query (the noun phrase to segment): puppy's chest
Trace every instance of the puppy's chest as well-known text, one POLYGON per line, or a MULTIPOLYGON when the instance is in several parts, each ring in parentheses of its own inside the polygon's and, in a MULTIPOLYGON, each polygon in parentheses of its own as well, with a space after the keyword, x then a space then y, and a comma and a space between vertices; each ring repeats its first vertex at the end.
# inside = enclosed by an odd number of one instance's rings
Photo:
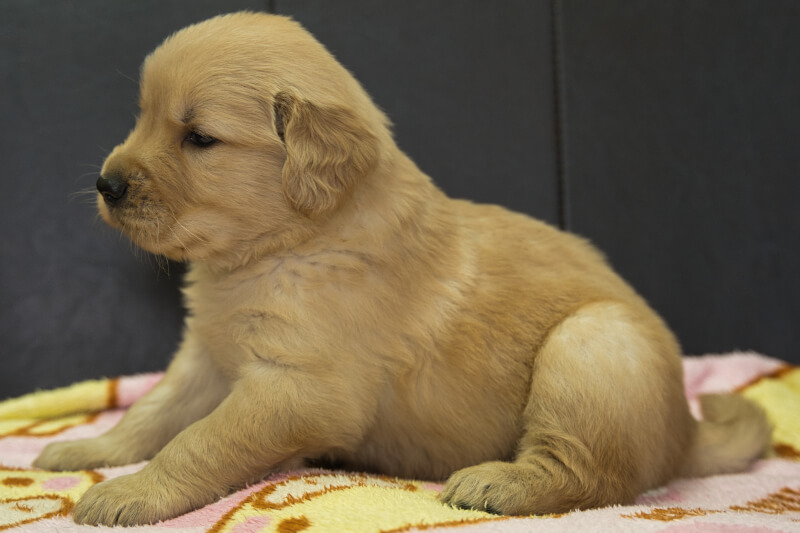
POLYGON ((193 307, 192 328, 215 360, 222 368, 235 374, 242 365, 249 362, 260 361, 288 364, 287 358, 298 359, 293 354, 302 353, 302 333, 307 327, 297 311, 296 304, 285 298, 270 298, 260 297, 256 294, 229 294, 222 296, 198 299, 193 307))
POLYGON ((281 263, 263 265, 262 271, 240 279, 209 280, 200 278, 185 291, 190 318, 189 326, 224 370, 235 374, 243 364, 250 362, 263 362, 291 366, 313 364, 321 357, 320 347, 333 347, 340 343, 341 332, 344 327, 340 322, 341 313, 336 312, 334 302, 342 304, 342 289, 337 282, 340 271, 326 272, 311 268, 288 268, 281 263))

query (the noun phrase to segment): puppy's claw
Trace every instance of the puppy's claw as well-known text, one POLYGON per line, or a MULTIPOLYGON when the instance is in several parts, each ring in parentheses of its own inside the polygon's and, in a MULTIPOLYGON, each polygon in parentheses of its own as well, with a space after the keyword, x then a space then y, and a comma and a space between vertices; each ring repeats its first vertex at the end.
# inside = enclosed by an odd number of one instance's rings
POLYGON ((527 494, 524 485, 520 483, 520 474, 514 471, 520 467, 512 464, 499 462, 488 462, 471 467, 465 468, 454 473, 447 482, 443 491, 439 496, 440 501, 459 508, 482 511, 493 514, 512 515, 527 514, 525 509, 527 501, 534 495, 527 494))

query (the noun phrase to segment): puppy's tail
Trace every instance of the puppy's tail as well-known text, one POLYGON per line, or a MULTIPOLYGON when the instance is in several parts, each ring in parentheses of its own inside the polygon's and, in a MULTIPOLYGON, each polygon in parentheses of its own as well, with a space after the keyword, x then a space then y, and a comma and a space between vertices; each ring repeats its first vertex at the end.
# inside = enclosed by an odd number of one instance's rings
POLYGON ((715 394, 700 396, 700 402, 704 420, 698 423, 698 429, 692 449, 682 473, 684 477, 699 477, 745 470, 752 461, 759 457, 770 443, 772 430, 764 412, 758 405, 736 394, 715 394))

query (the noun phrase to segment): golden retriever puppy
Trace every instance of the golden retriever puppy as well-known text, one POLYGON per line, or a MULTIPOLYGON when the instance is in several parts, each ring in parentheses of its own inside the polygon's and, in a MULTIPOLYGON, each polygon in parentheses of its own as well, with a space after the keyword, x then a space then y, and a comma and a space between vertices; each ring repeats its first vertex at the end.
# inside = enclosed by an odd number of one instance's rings
POLYGON ((240 13, 215 18, 176 32, 146 59, 141 74, 140 115, 130 136, 109 155, 97 183, 101 216, 147 251, 191 264, 184 289, 188 314, 182 343, 160 384, 130 409, 120 424, 99 438, 48 445, 35 464, 41 468, 69 470, 150 461, 140 472, 96 484, 75 504, 74 519, 78 523, 133 525, 161 521, 200 507, 272 472, 312 462, 415 478, 448 479, 440 500, 451 505, 506 514, 552 513, 632 501, 639 493, 674 478, 743 470, 767 445, 770 431, 761 410, 737 396, 709 396, 703 401, 704 423, 691 418, 684 395, 679 345, 664 323, 587 242, 518 213, 447 198, 394 143, 388 121, 357 82, 318 42, 291 19, 264 14, 240 13))

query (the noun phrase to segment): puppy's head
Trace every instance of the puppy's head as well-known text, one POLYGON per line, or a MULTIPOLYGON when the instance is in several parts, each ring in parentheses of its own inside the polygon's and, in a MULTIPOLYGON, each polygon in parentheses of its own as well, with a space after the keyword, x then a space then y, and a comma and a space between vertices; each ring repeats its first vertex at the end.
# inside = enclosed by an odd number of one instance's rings
POLYGON ((170 37, 144 61, 140 84, 140 112, 134 130, 107 158, 97 183, 99 209, 103 218, 145 249, 178 260, 235 260, 257 250, 273 249, 309 233, 339 208, 356 185, 373 173, 391 140, 386 119, 350 74, 300 26, 287 18, 263 14, 241 13, 219 17, 188 27, 170 37))

